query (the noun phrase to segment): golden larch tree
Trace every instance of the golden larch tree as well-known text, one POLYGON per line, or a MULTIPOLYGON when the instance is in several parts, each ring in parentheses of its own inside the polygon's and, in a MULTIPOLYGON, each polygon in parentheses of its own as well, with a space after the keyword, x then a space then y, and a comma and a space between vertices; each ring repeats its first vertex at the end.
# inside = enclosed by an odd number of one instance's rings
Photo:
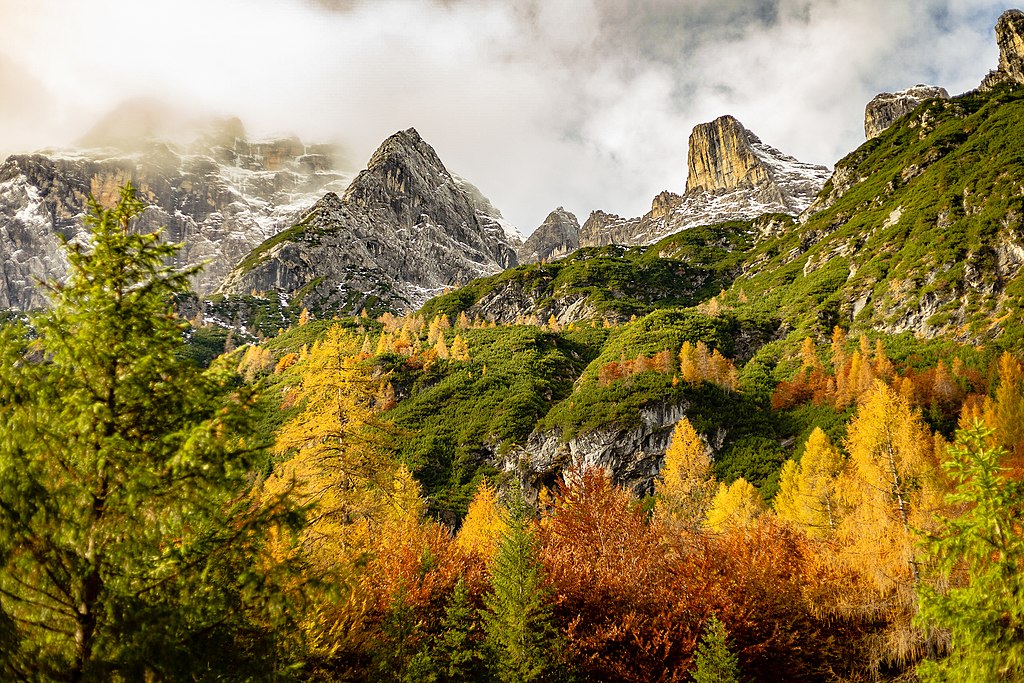
POLYGON ((1011 456, 1014 466, 1024 459, 1024 371, 1018 361, 1008 352, 1004 352, 998 360, 998 385, 993 398, 986 401, 984 411, 985 421, 994 431, 994 437, 999 445, 1003 446, 1011 456))
POLYGON ((750 528, 768 509, 763 498, 754 486, 744 479, 740 477, 730 485, 720 484, 708 510, 705 527, 712 532, 721 533, 731 530, 750 528))
POLYGON ((774 500, 775 511, 779 518, 797 527, 813 538, 829 538, 837 528, 840 517, 840 508, 836 488, 838 479, 844 464, 843 457, 820 428, 814 428, 806 443, 803 455, 799 462, 792 460, 787 461, 781 473, 779 491, 774 500))
POLYGON ((455 540, 456 545, 465 552, 477 555, 489 564, 508 528, 508 511, 500 504, 495 487, 486 479, 479 484, 469 507, 466 516, 455 540))
POLYGON ((932 435, 919 414, 904 397, 879 380, 863 398, 848 428, 845 446, 849 454, 849 463, 839 481, 839 496, 845 503, 844 516, 836 535, 842 559, 874 585, 875 594, 864 599, 871 610, 880 611, 890 624, 887 656, 898 659, 916 656, 922 652, 924 641, 910 626, 917 604, 917 590, 922 578, 917 555, 916 530, 930 528, 944 492, 932 435))
POLYGON ((712 470, 712 463, 705 444, 688 419, 684 417, 676 425, 659 476, 655 482, 656 504, 656 515, 672 526, 686 529, 695 533, 702 528, 714 493, 716 483, 712 470))
POLYGON ((390 450, 391 428, 376 415, 377 397, 387 377, 375 378, 358 356, 358 337, 335 325, 296 368, 302 379, 296 396, 303 409, 278 431, 273 450, 282 460, 265 484, 270 493, 290 490, 295 498, 311 509, 301 541, 302 551, 313 565, 328 571, 346 550, 362 545, 372 534, 374 521, 390 516, 419 516, 423 510, 419 488, 406 469, 397 465, 390 450))
POLYGON ((470 354, 468 345, 462 335, 456 334, 455 338, 452 343, 450 350, 450 357, 455 360, 467 362, 470 360, 470 354))

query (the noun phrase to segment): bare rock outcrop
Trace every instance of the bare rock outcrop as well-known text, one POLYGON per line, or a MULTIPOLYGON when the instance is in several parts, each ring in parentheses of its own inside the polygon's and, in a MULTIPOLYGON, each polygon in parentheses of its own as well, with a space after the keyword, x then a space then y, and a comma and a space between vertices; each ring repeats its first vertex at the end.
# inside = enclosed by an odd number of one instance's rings
POLYGON ((695 126, 689 138, 688 171, 685 192, 681 195, 666 191, 653 198, 651 211, 642 217, 625 219, 598 211, 593 213, 581 230, 580 246, 600 246, 608 244, 635 245, 650 244, 684 229, 732 220, 746 220, 773 213, 798 215, 810 205, 830 175, 827 167, 802 162, 764 143, 732 116, 723 116, 713 121, 695 126))
POLYGON ((998 20, 995 27, 996 37, 1000 55, 998 68, 990 72, 982 82, 980 89, 986 90, 1002 83, 1013 83, 1024 84, 1024 12, 1017 9, 1011 9, 1003 13, 998 20))
POLYGON ((911 88, 892 93, 882 93, 876 96, 866 105, 864 126, 866 139, 871 140, 879 135, 892 125, 895 121, 913 110, 925 100, 937 98, 949 99, 949 94, 943 87, 919 84, 911 88))
POLYGON ((563 207, 559 207, 548 215, 543 223, 535 230, 518 250, 519 262, 523 264, 556 259, 574 251, 580 246, 580 226, 575 215, 567 211, 563 207))
POLYGON ((634 238, 637 228, 642 222, 642 218, 626 218, 599 210, 592 212, 581 228, 580 235, 580 247, 606 246, 612 244, 619 244, 624 245, 635 244, 634 238))

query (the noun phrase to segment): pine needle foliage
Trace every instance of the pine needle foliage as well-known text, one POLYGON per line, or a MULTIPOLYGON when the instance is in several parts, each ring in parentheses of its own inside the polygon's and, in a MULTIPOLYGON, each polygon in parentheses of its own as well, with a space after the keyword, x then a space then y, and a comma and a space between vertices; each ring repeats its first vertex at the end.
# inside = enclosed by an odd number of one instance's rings
POLYGON ((705 631, 696 653, 696 668, 692 676, 694 683, 738 683, 740 674, 738 659, 729 646, 727 629, 716 616, 712 616, 706 624, 705 631))
POLYGON ((555 651, 558 635, 554 626, 540 559, 540 544, 535 531, 531 512, 519 494, 514 496, 509 512, 509 525, 491 567, 491 591, 483 597, 486 610, 483 614, 485 629, 485 641, 494 675, 501 683, 524 683, 555 680, 557 672, 555 651))
POLYGON ((1024 485, 1019 481, 1006 478, 998 462, 1004 454, 1003 449, 989 447, 992 431, 977 424, 959 433, 956 444, 949 449, 950 458, 943 466, 956 487, 946 500, 962 510, 961 515, 943 519, 939 531, 928 537, 926 543, 927 559, 934 561, 949 587, 945 592, 923 586, 918 621, 922 626, 948 629, 951 641, 950 653, 943 660, 925 662, 918 668, 922 681, 955 681, 969 683, 1023 681, 1024 677, 1024 582, 1021 571, 1024 566, 1024 485))
POLYGON ((468 585, 461 576, 457 581, 447 603, 445 615, 437 642, 435 658, 440 675, 440 679, 446 683, 470 683, 485 679, 484 658, 481 648, 480 626, 477 612, 473 607, 468 585))
POLYGON ((17 643, 0 670, 2 680, 86 681, 213 678, 224 680, 273 678, 281 672, 268 635, 275 592, 258 556, 269 519, 252 509, 247 491, 258 450, 251 436, 248 396, 232 389, 229 375, 217 369, 202 371, 183 358, 183 324, 170 310, 170 297, 186 290, 188 273, 167 266, 177 247, 162 243, 159 234, 135 234, 129 229, 144 207, 127 185, 113 209, 92 202, 86 224, 92 229, 90 245, 65 245, 72 272, 68 283, 51 285, 53 309, 33 318, 34 332, 9 326, 0 333, 0 607, 16 628, 17 643))

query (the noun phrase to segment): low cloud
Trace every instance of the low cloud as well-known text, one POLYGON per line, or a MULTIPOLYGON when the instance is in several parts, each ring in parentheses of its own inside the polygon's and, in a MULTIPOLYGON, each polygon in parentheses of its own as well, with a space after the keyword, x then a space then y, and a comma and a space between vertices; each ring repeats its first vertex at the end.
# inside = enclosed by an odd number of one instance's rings
POLYGON ((176 0, 95 0, 89 3, 0 1, 0 152, 74 143, 110 110, 127 100, 167 102, 179 118, 204 115, 239 116, 252 134, 295 133, 307 140, 341 141, 361 165, 383 137, 414 125, 450 168, 474 182, 526 233, 535 228, 550 209, 562 204, 584 219, 593 208, 638 216, 661 189, 684 190, 686 145, 691 126, 724 113, 734 114, 766 142, 804 160, 830 165, 863 141, 862 109, 873 94, 927 81, 957 93, 974 87, 998 59, 992 27, 1004 6, 980 0, 927 0, 915 3, 886 0, 519 0, 176 0))

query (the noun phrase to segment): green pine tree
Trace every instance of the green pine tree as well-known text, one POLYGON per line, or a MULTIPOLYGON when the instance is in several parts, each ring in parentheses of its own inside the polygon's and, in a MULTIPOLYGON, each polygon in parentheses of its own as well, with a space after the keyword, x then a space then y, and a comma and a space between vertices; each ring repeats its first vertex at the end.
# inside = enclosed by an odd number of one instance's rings
POLYGON ((435 660, 439 667, 442 681, 446 683, 470 683, 484 679, 483 658, 480 650, 477 614, 471 603, 469 589, 464 579, 460 576, 446 605, 445 618, 436 642, 436 651, 435 660))
POLYGON ((161 243, 158 234, 135 234, 128 229, 144 207, 128 185, 113 209, 90 205, 90 246, 68 245, 71 274, 66 285, 52 285, 52 309, 33 317, 31 331, 12 325, 0 331, 0 616, 8 615, 16 628, 16 650, 0 658, 0 679, 65 681, 235 679, 267 679, 281 671, 269 630, 276 608, 271 578, 256 555, 269 521, 246 494, 257 451, 250 436, 249 399, 233 390, 226 371, 202 371, 182 357, 184 324, 170 310, 171 297, 186 290, 188 275, 168 267, 176 247, 161 243))
POLYGON ((946 500, 963 512, 957 517, 943 520, 939 532, 927 540, 927 559, 935 563, 950 587, 944 592, 923 585, 917 623, 926 629, 938 628, 949 631, 951 650, 943 660, 922 662, 918 672, 922 681, 954 681, 968 683, 1024 681, 1024 538, 1021 525, 1024 514, 1024 482, 1009 479, 1000 471, 999 460, 1004 454, 1002 448, 988 447, 992 431, 979 425, 958 433, 956 444, 949 449, 950 459, 943 465, 956 489, 946 500))
POLYGON ((737 656, 732 652, 728 640, 728 633, 724 625, 716 616, 712 616, 706 624, 704 634, 698 648, 696 656, 696 669, 692 676, 694 683, 738 683, 740 672, 737 656))
POLYGON ((492 669, 496 678, 504 683, 524 683, 554 679, 559 670, 555 649, 558 635, 553 623, 539 557, 539 542, 533 529, 532 514, 520 496, 514 496, 510 509, 509 526, 491 566, 491 590, 484 598, 485 641, 492 669))

